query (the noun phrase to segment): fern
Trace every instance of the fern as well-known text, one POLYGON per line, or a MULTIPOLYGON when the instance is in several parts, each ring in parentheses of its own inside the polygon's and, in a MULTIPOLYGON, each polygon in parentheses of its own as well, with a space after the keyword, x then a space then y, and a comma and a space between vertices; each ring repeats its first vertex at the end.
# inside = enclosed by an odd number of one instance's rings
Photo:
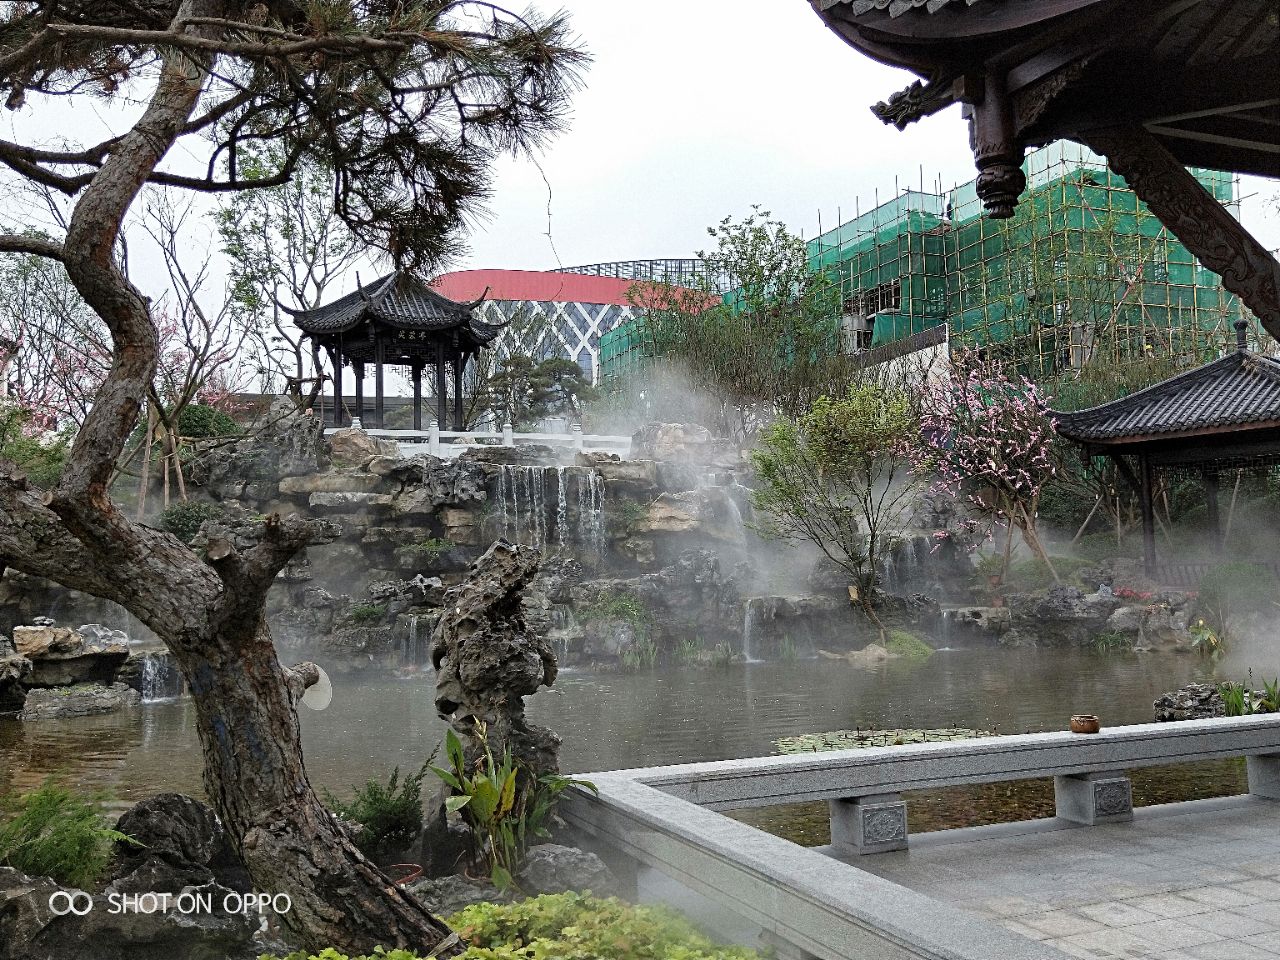
POLYGON ((113 844, 121 842, 142 846, 132 838, 109 827, 99 811, 98 798, 85 799, 47 780, 39 789, 19 797, 9 796, 0 798, 0 813, 5 821, 0 828, 0 862, 27 875, 50 877, 61 884, 84 888, 94 884, 102 874, 110 858, 113 844))

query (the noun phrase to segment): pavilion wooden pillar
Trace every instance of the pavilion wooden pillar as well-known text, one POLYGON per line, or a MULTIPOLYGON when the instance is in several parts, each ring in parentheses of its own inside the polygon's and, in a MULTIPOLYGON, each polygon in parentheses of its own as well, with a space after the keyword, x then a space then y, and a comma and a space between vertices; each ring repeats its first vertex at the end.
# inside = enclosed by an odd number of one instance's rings
POLYGON ((385 428, 384 371, 384 343, 381 331, 375 331, 375 419, 378 429, 385 428))
POLYGON ((453 368, 453 385, 454 405, 453 416, 454 430, 460 432, 465 429, 464 413, 462 400, 463 394, 463 371, 466 361, 466 354, 460 350, 456 350, 454 355, 453 368))
POLYGON ((1147 456, 1140 456, 1140 491, 1144 552, 1144 571, 1147 577, 1154 579, 1156 575, 1156 545, 1152 466, 1147 456))
POLYGON ((342 369, 343 359, 340 340, 330 352, 330 358, 334 369, 333 386, 334 426, 341 427, 345 423, 342 390, 342 369))
POLYGON ((364 425, 364 383, 365 367, 363 362, 353 362, 353 371, 355 379, 354 392, 354 417, 359 418, 364 425))
POLYGON ((422 403, 421 380, 423 368, 421 364, 412 364, 411 369, 411 376, 413 392, 413 429, 421 431, 422 427, 422 403))
POLYGON ((1204 488, 1206 500, 1207 516, 1212 550, 1215 554, 1222 552, 1223 542, 1219 501, 1219 476, 1217 472, 1212 470, 1207 470, 1204 474, 1204 488))
POLYGON ((437 412, 436 421, 439 429, 445 429, 447 425, 446 416, 447 411, 446 402, 446 382, 443 348, 438 344, 436 350, 436 390, 437 412))

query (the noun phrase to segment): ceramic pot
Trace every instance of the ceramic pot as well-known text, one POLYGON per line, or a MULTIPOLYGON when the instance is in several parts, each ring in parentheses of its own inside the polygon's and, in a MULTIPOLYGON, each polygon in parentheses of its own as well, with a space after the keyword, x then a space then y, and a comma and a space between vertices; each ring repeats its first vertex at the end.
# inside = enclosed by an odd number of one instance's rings
POLYGON ((1073 715, 1070 720, 1070 729, 1072 733, 1081 734, 1095 734, 1099 732, 1100 728, 1099 718, 1094 715, 1073 715))

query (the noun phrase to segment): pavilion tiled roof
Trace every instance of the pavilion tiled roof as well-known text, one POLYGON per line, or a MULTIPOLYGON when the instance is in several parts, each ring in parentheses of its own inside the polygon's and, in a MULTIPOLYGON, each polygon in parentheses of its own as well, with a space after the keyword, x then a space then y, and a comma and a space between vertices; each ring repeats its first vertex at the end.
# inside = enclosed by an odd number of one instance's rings
POLYGON ((874 10, 887 10, 891 17, 897 17, 911 10, 923 8, 930 14, 951 3, 963 2, 969 7, 979 0, 830 0, 823 4, 824 9, 842 2, 848 6, 851 14, 858 16, 874 10))
POLYGON ((457 328, 467 328, 470 334, 483 343, 491 342, 501 328, 478 320, 473 313, 474 303, 462 303, 449 299, 408 273, 393 273, 367 284, 329 304, 305 311, 290 310, 296 325, 308 334, 322 336, 346 332, 371 319, 401 329, 428 331, 444 331, 457 328))
POLYGON ((1058 433, 1070 439, 1085 442, 1131 441, 1242 428, 1252 425, 1280 423, 1280 361, 1240 350, 1220 359, 1109 403, 1071 413, 1054 413, 1058 433))

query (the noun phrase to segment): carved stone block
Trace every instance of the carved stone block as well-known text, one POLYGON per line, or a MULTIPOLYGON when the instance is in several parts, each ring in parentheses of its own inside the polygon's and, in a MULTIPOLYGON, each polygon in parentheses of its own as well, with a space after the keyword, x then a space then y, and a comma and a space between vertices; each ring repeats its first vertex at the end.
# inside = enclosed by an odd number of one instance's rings
POLYGON ((1091 773, 1074 776, 1059 776, 1054 779, 1057 816, 1062 819, 1088 825, 1105 822, 1127 821, 1132 819, 1132 794, 1130 781, 1127 777, 1104 773, 1091 773))
POLYGON ((906 804, 896 794, 873 797, 833 800, 830 805, 832 845, 840 852, 863 854, 905 849, 908 839, 906 804))

